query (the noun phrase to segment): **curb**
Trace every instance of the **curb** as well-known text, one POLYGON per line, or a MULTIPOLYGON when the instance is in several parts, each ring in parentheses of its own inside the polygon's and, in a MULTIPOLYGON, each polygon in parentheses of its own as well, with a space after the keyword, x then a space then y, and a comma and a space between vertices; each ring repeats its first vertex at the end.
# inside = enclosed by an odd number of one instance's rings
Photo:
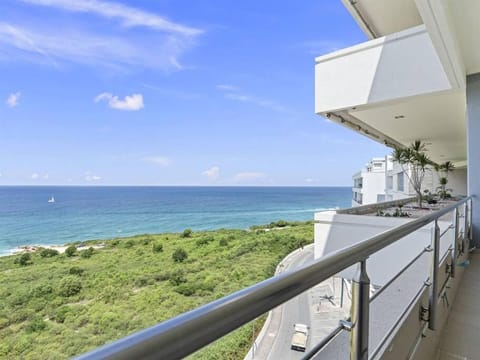
MULTIPOLYGON (((262 328, 254 342, 254 343, 250 348, 248 352, 244 358, 244 360, 254 360, 254 351, 257 346, 256 344, 261 343, 266 333, 271 321, 273 309, 268 312, 268 315, 262 328)), ((276 268, 274 277, 280 273, 284 263, 292 257, 301 251, 309 249, 310 247, 314 247, 314 243, 306 245, 303 249, 297 249, 290 253, 282 259, 276 268)))

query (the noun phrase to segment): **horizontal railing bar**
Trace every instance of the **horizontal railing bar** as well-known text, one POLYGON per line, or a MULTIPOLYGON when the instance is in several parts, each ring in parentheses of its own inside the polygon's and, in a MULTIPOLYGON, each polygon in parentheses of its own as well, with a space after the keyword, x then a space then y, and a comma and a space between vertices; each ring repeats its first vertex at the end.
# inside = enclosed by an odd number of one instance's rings
POLYGON ((426 330, 428 326, 428 322, 425 322, 421 327, 420 331, 419 331, 414 344, 411 348, 407 359, 409 360, 413 359, 418 348, 421 342, 422 338, 424 338, 423 332, 426 330))
POLYGON ((311 264, 297 270, 286 272, 263 281, 173 318, 96 349, 77 358, 82 360, 89 359, 129 359, 133 358, 152 359, 179 359, 188 355, 248 322, 332 276, 344 269, 366 259, 371 255, 449 212, 470 199, 465 198, 455 204, 381 233, 371 238, 328 254, 311 264))
POLYGON ((453 250, 453 248, 451 244, 449 247, 442 256, 442 257, 439 261, 440 264, 443 263, 443 262, 453 250))
POLYGON ((452 225, 448 226, 440 235, 440 239, 445 233, 447 233, 449 230, 454 229, 454 225, 452 225))
POLYGON ((387 333, 382 339, 380 343, 373 352, 373 354, 368 358, 374 358, 378 353, 384 345, 394 331, 397 327, 399 323, 403 320, 405 316, 410 310, 412 306, 418 299, 419 298, 426 287, 425 282, 420 288, 413 298, 409 303, 393 325, 392 326, 387 333))
POLYGON ((301 360, 308 360, 312 358, 314 356, 326 345, 338 334, 343 330, 343 326, 339 325, 326 336, 317 344, 302 357, 301 360))
POLYGON ((399 273, 398 273, 384 285, 371 296, 370 302, 371 302, 377 297, 395 281, 399 277, 424 254, 428 252, 425 248, 403 268, 401 269, 399 273))

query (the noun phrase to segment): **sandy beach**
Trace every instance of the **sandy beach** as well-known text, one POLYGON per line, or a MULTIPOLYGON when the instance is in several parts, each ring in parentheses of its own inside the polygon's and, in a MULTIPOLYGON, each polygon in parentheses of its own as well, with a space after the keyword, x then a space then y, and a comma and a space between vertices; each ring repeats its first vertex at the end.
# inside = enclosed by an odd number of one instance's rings
MULTIPOLYGON (((64 253, 65 251, 70 245, 23 245, 16 248, 12 250, 10 255, 14 255, 22 253, 32 253, 42 249, 52 249, 56 250, 60 253, 64 253)), ((79 244, 80 245, 76 245, 77 249, 80 250, 87 249, 91 247, 95 249, 101 249, 106 245, 102 244, 91 245, 91 246, 79 244)))

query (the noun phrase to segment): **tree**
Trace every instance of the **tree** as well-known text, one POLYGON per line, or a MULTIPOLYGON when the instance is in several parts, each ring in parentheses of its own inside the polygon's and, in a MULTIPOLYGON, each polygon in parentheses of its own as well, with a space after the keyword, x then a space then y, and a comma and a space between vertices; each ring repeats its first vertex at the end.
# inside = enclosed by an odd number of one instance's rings
POLYGON ((187 252, 185 250, 181 248, 177 248, 172 255, 172 259, 176 262, 183 262, 188 256, 187 252))
POLYGON ((392 155, 394 161, 400 164, 409 181, 417 195, 418 206, 422 208, 422 193, 421 189, 425 173, 429 165, 433 165, 434 164, 425 153, 427 147, 420 140, 416 140, 406 148, 395 148, 392 155), (405 170, 410 170, 410 172, 405 170))
POLYGON ((61 296, 65 297, 69 297, 77 294, 81 291, 82 287, 81 281, 77 278, 72 276, 66 276, 61 280, 59 285, 58 288, 58 292, 61 296))
POLYGON ((440 186, 437 188, 439 197, 443 199, 447 198, 451 196, 450 193, 452 191, 451 189, 447 189, 446 186, 448 182, 448 174, 453 171, 455 167, 451 161, 446 161, 445 163, 438 165, 435 166, 435 170, 443 175, 439 178, 439 182, 440 186))
POLYGON ((45 248, 40 251, 40 256, 43 257, 53 257, 58 255, 60 253, 57 250, 49 248, 45 248))
POLYGON ((71 257, 76 253, 77 249, 74 245, 70 245, 72 246, 67 247, 65 251, 65 253, 67 257, 71 257))
POLYGON ((181 235, 181 237, 186 238, 191 237, 191 236, 193 232, 191 229, 187 228, 188 229, 185 229, 181 235))
POLYGON ((14 263, 18 264, 22 266, 26 266, 32 264, 31 258, 31 254, 29 253, 23 253, 22 255, 14 260, 14 263))

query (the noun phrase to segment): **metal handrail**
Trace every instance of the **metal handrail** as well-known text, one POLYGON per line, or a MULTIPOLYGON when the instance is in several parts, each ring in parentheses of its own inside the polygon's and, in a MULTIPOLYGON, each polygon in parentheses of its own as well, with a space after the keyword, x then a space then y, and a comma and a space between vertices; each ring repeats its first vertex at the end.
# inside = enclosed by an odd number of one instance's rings
POLYGON ((450 206, 381 233, 371 238, 328 254, 313 263, 298 270, 283 273, 246 288, 220 299, 202 306, 171 319, 101 347, 78 357, 77 360, 104 359, 130 359, 134 358, 151 359, 179 359, 188 355, 301 293, 341 271, 359 262, 364 263, 368 257, 398 240, 438 219, 472 198, 468 197, 450 206))

